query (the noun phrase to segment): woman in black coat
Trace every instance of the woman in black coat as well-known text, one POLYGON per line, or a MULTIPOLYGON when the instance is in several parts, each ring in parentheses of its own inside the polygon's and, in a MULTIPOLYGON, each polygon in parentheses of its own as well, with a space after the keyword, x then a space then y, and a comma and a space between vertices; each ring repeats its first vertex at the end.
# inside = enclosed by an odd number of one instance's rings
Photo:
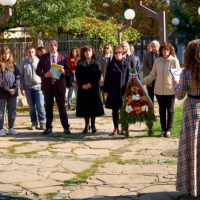
POLYGON ((88 45, 81 48, 81 57, 77 64, 76 71, 75 73, 78 84, 77 105, 76 116, 79 117, 84 117, 85 121, 85 128, 82 133, 87 133, 90 129, 89 120, 91 117, 91 128, 93 133, 97 132, 96 131, 95 123, 95 119, 97 116, 101 116, 105 114, 104 113, 102 102, 100 98, 100 88, 99 83, 101 76, 101 68, 98 61, 96 60, 95 55, 95 49, 91 46, 88 45))
MULTIPOLYGON (((112 115, 114 127, 114 130, 112 134, 109 135, 112 135, 119 134, 118 122, 119 118, 119 114, 118 112, 122 105, 123 99, 123 95, 124 95, 129 76, 129 65, 130 65, 128 61, 122 57, 123 50, 122 47, 116 47, 114 53, 114 57, 112 61, 108 64, 104 83, 104 92, 105 96, 107 96, 105 108, 112 109, 112 115)), ((124 132, 122 129, 121 134, 125 135, 125 130, 124 132)))

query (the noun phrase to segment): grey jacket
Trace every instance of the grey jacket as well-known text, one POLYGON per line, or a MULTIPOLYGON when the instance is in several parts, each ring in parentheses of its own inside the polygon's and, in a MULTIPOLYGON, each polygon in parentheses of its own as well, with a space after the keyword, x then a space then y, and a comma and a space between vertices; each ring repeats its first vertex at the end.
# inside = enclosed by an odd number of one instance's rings
MULTIPOLYGON (((149 75, 153 67, 154 62, 153 53, 154 52, 151 52, 147 53, 143 62, 143 77, 145 77, 149 75)), ((148 84, 146 85, 148 86, 152 86, 152 83, 148 84)))
POLYGON ((19 69, 20 69, 21 75, 21 83, 20 88, 21 90, 25 90, 27 88, 41 87, 41 78, 36 74, 36 70, 39 60, 36 56, 35 56, 32 62, 31 62, 27 56, 22 62, 19 69))

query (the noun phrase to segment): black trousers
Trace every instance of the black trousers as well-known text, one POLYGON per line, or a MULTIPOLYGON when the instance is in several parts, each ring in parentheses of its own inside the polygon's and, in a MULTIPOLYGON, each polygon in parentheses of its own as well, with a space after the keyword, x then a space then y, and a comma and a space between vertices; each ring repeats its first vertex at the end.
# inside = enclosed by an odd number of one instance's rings
POLYGON ((118 123, 119 117, 118 108, 116 109, 112 109, 112 117, 115 130, 117 127, 118 129, 118 123))
POLYGON ((154 89, 155 81, 153 81, 152 84, 152 86, 148 86, 146 87, 148 92, 148 94, 150 98, 151 99, 153 104, 154 104, 154 89))
POLYGON ((156 96, 159 106, 160 121, 161 125, 162 131, 171 131, 172 126, 173 122, 174 114, 174 110, 175 96, 173 95, 156 95, 156 96))
POLYGON ((52 84, 51 89, 47 92, 43 92, 44 96, 45 103, 46 119, 46 128, 52 128, 53 114, 54 96, 58 107, 59 114, 62 126, 64 127, 62 128, 68 128, 69 126, 68 122, 68 118, 65 106, 65 94, 60 94, 57 89, 56 84, 52 84))

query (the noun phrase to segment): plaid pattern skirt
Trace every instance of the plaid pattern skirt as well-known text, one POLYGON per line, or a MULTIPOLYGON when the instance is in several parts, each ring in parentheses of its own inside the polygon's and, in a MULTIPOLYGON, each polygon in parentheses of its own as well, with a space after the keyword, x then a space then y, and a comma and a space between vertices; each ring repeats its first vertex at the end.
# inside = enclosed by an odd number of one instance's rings
POLYGON ((176 189, 179 191, 189 194, 189 193, 194 197, 195 197, 200 194, 200 99, 196 99, 187 97, 184 103, 183 113, 182 120, 180 135, 179 144, 178 158, 177 175, 176 189))

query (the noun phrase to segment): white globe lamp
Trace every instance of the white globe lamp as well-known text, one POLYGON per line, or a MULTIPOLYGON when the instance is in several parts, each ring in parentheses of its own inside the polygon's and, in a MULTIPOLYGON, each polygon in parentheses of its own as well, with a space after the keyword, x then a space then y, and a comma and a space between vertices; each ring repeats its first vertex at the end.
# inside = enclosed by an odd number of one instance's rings
POLYGON ((0 0, 0 4, 3 6, 13 6, 16 2, 16 0, 0 0))
POLYGON ((172 24, 175 26, 177 26, 179 23, 179 19, 177 18, 173 18, 172 20, 172 24))
POLYGON ((135 16, 135 14, 134 10, 130 9, 127 9, 124 13, 124 17, 128 20, 133 20, 135 16))

